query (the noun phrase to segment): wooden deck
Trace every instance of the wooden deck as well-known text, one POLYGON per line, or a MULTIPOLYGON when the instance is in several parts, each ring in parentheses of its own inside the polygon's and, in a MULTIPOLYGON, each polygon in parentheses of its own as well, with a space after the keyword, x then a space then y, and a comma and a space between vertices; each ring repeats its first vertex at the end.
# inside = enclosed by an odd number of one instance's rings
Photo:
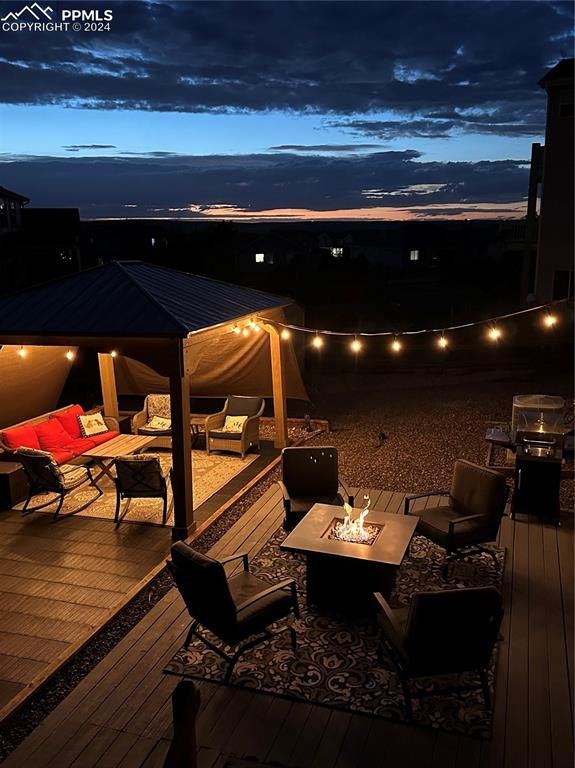
MULTIPOLYGON (((53 522, 51 515, 38 513, 25 517, 15 510, 0 513, 0 721, 32 693, 108 621, 162 568, 171 544, 171 528, 130 522, 128 517, 117 530, 112 521, 76 516, 53 522)), ((200 526, 219 514, 277 461, 280 452, 266 444, 259 457, 203 503, 193 514, 200 526)))
MULTIPOLYGON (((500 544, 508 548, 504 587, 506 611, 498 660, 493 736, 489 742, 345 712, 208 683, 199 684, 202 701, 197 727, 199 768, 226 766, 228 756, 251 758, 262 763, 303 768, 380 768, 385 765, 417 768, 571 768, 573 761, 572 704, 573 660, 573 519, 566 518, 561 529, 533 520, 503 520, 500 544)), ((163 765, 171 730, 170 696, 177 680, 162 674, 162 668, 182 644, 189 621, 178 593, 173 589, 113 651, 102 661, 6 761, 6 768, 89 767, 155 768, 163 765)), ((220 557, 243 549, 255 554, 281 522, 282 510, 278 492, 271 487, 216 544, 211 553, 220 557)), ((373 505, 391 512, 401 511, 402 494, 369 490, 373 505)))

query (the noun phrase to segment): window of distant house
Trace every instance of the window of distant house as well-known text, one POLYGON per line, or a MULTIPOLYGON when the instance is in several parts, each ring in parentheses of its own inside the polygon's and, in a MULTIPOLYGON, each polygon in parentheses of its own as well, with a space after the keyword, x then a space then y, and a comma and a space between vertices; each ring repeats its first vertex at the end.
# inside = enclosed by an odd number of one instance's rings
POLYGON ((414 262, 419 260, 420 257, 419 250, 415 249, 414 250, 410 250, 410 261, 414 262))
POLYGON ((342 258, 343 256, 343 247, 332 247, 331 250, 331 254, 333 258, 342 258))
POLYGON ((255 262, 258 263, 265 263, 265 254, 263 253, 256 253, 255 256, 255 262))

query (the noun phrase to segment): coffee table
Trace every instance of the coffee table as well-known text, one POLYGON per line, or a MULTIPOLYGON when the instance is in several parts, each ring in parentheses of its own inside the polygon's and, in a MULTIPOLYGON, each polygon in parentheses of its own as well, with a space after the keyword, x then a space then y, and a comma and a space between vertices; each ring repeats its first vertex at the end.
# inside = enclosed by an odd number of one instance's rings
POLYGON ((346 612, 370 614, 377 610, 373 592, 378 591, 388 598, 394 586, 397 572, 407 553, 418 522, 418 517, 391 514, 371 509, 365 523, 379 527, 379 531, 372 545, 348 542, 327 537, 335 520, 342 520, 344 516, 343 507, 316 503, 306 515, 281 544, 280 550, 306 554, 307 584, 307 602, 309 606, 346 612))
POLYGON ((113 480, 114 478, 111 472, 111 468, 115 459, 120 456, 138 453, 155 441, 155 438, 151 436, 137 435, 127 435, 121 434, 98 446, 83 453, 82 456, 92 459, 101 470, 99 474, 93 480, 97 482, 104 474, 113 480))

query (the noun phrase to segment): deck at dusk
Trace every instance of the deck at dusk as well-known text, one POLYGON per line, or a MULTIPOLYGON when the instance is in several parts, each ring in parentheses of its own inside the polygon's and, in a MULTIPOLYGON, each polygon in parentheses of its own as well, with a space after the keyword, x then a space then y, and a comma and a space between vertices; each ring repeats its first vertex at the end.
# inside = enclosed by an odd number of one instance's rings
MULTIPOLYGON (((565 515, 560 528, 534 519, 503 520, 499 543, 507 549, 504 583, 505 614, 498 656, 492 739, 488 741, 393 722, 220 685, 199 683, 202 701, 197 727, 200 768, 223 766, 229 756, 251 758, 266 764, 299 768, 375 768, 398 765, 422 768, 513 768, 520 766, 567 768, 573 764, 572 724, 573 620, 573 518, 565 515)), ((190 620, 177 590, 172 590, 4 763, 9 768, 33 765, 84 768, 121 765, 125 768, 153 768, 162 766, 171 735, 171 693, 177 680, 162 673, 163 667, 182 643, 190 620)), ((242 550, 254 556, 281 522, 283 512, 279 492, 271 487, 214 546, 210 553, 219 557, 242 550)), ((374 508, 400 513, 404 494, 369 490, 374 508)))

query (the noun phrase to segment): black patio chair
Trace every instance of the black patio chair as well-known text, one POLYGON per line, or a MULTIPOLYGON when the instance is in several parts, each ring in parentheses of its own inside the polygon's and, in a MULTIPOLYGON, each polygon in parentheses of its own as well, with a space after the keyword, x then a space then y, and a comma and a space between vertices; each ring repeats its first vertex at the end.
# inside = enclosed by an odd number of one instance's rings
POLYGON ((495 541, 508 498, 508 490, 505 477, 492 469, 464 460, 456 460, 454 467, 454 472, 450 491, 436 491, 405 496, 404 514, 415 514, 419 519, 416 532, 426 537, 446 550, 446 559, 443 568, 444 578, 448 575, 449 564, 454 560, 481 553, 488 553, 498 567, 497 555, 482 544, 495 541), (410 513, 410 505, 413 500, 438 495, 449 496, 445 505, 427 508, 410 513))
POLYGON ((491 706, 487 671, 498 636, 503 613, 501 594, 493 587, 475 587, 450 590, 415 593, 408 608, 392 610, 381 593, 374 593, 381 610, 378 616, 380 635, 378 654, 381 663, 384 652, 389 657, 399 676, 404 696, 407 718, 412 717, 412 698, 481 688, 487 709, 491 706), (414 678, 441 676, 474 672, 479 678, 479 682, 412 694, 409 683, 414 678))
POLYGON ((282 452, 282 480, 279 485, 282 492, 285 516, 284 521, 284 528, 289 531, 299 523, 316 502, 342 506, 345 500, 339 491, 340 485, 347 495, 349 504, 353 505, 354 500, 339 479, 337 449, 331 446, 317 447, 285 447, 282 452))
POLYGON ((170 473, 163 474, 159 457, 151 454, 134 454, 116 458, 114 463, 116 470, 115 484, 116 488, 116 506, 114 519, 117 527, 121 523, 128 511, 131 498, 157 498, 163 500, 162 519, 162 525, 166 524, 168 509, 168 490, 167 481, 170 473), (121 502, 124 498, 128 500, 124 512, 120 515, 121 502))
POLYGON ((291 615, 299 618, 299 611, 295 581, 288 578, 271 585, 250 573, 248 555, 244 553, 233 555, 219 561, 197 552, 184 542, 178 542, 171 547, 171 560, 167 563, 192 619, 192 623, 185 642, 186 649, 194 636, 198 637, 204 644, 229 664, 224 680, 228 682, 238 659, 245 651, 286 631, 290 633, 293 652, 296 652, 296 633, 292 625, 288 624, 274 631, 269 628, 274 623, 291 615), (223 565, 239 559, 243 560, 243 572, 228 579, 223 565), (231 649, 237 649, 231 654, 227 653, 209 640, 199 630, 200 625, 212 633, 231 649))
POLYGON ((20 448, 15 453, 18 462, 22 463, 29 487, 28 496, 21 511, 23 515, 43 509, 58 501, 57 507, 53 514, 53 520, 72 515, 84 510, 100 497, 103 493, 93 478, 90 469, 86 467, 70 465, 58 465, 49 452, 25 448, 20 448), (92 485, 96 490, 96 495, 88 501, 62 515, 61 510, 66 497, 85 483, 92 485), (46 502, 32 507, 28 506, 34 496, 41 492, 53 494, 57 494, 57 499, 53 498, 46 502))

